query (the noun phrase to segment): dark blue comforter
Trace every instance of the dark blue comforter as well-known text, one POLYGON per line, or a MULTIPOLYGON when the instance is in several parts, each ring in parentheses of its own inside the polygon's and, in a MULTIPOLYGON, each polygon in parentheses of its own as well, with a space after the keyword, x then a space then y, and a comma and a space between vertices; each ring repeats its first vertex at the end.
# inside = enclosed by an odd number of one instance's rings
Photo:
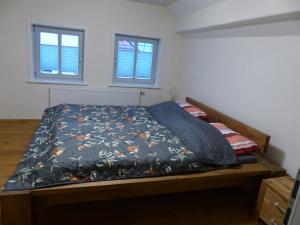
POLYGON ((184 111, 176 104, 172 102, 168 102, 149 107, 127 106, 107 106, 75 105, 63 104, 45 110, 41 123, 35 134, 14 175, 10 177, 4 187, 4 191, 32 189, 74 183, 120 179, 167 175, 190 172, 198 172, 221 168, 239 164, 232 149, 221 134, 214 128, 205 122, 192 117, 184 111))
POLYGON ((206 164, 217 166, 227 166, 237 164, 237 159, 230 144, 226 141, 223 135, 215 128, 205 121, 195 118, 191 115, 187 113, 180 107, 174 102, 167 102, 149 107, 148 111, 162 124, 167 127, 172 131, 194 152, 197 157, 199 162, 206 164))

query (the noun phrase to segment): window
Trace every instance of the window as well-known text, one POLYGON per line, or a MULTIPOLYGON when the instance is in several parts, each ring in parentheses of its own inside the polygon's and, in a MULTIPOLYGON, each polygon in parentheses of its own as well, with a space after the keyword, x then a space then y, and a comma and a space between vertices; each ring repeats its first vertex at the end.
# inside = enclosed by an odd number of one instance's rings
POLYGON ((33 25, 33 31, 34 75, 34 79, 37 81, 65 83, 72 82, 77 82, 79 83, 83 81, 83 47, 84 31, 78 30, 49 27, 45 26, 33 25))
POLYGON ((114 70, 113 83, 122 83, 144 85, 154 85, 156 76, 156 70, 158 51, 159 39, 144 38, 131 36, 121 35, 117 34, 115 38, 115 51, 114 66, 114 70))

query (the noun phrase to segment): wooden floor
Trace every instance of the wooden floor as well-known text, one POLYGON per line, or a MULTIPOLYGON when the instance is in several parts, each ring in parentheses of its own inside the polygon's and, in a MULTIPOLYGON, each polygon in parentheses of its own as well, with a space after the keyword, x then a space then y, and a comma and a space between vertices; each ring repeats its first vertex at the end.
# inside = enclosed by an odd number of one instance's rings
POLYGON ((30 141, 35 130, 39 124, 39 120, 0 120, 0 186, 2 187, 5 182, 10 175, 12 175, 16 168, 16 166, 20 160, 26 147, 30 141))
MULTIPOLYGON (((254 206, 256 198, 255 196, 240 188, 233 189, 226 189, 195 192, 149 197, 98 202, 68 206, 57 206, 43 210, 35 223, 39 225, 53 224, 58 225, 77 225, 81 224, 92 225, 101 224, 108 225, 112 224, 133 225, 236 225, 262 225, 254 219, 254 206), (62 221, 60 215, 69 219, 62 221)), ((3 186, 8 177, 13 173, 27 145, 30 141, 35 129, 38 125, 40 121, 30 120, 27 121, 19 120, 17 121, 0 121, 0 186, 3 186)))

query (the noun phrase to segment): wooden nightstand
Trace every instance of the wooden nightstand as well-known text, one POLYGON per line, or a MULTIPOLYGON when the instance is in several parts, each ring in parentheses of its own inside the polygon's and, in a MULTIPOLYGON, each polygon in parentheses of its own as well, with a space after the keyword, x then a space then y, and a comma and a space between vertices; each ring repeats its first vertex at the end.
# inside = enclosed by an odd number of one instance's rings
POLYGON ((257 217, 269 225, 283 225, 285 214, 287 209, 294 184, 294 180, 288 176, 283 176, 285 177, 280 177, 267 179, 263 180, 260 189, 258 197, 256 211, 257 217))

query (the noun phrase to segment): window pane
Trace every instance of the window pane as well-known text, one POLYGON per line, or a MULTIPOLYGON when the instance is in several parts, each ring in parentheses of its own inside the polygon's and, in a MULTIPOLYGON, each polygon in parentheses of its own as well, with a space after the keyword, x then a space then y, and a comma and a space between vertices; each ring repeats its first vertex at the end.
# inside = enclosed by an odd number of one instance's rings
POLYGON ((133 78, 134 65, 135 51, 135 43, 131 41, 124 40, 120 40, 118 43, 118 50, 117 69, 117 77, 120 78, 133 78))
POLYGON ((61 73, 64 75, 78 75, 79 61, 79 36, 73 35, 67 35, 63 34, 61 38, 61 73))
POLYGON ((138 45, 137 57, 136 72, 136 79, 141 79, 150 80, 152 75, 153 51, 154 47, 152 43, 145 43, 139 42, 138 45))
POLYGON ((52 74, 58 74, 58 34, 54 33, 50 33, 42 32, 40 34, 40 71, 41 73, 52 74))

